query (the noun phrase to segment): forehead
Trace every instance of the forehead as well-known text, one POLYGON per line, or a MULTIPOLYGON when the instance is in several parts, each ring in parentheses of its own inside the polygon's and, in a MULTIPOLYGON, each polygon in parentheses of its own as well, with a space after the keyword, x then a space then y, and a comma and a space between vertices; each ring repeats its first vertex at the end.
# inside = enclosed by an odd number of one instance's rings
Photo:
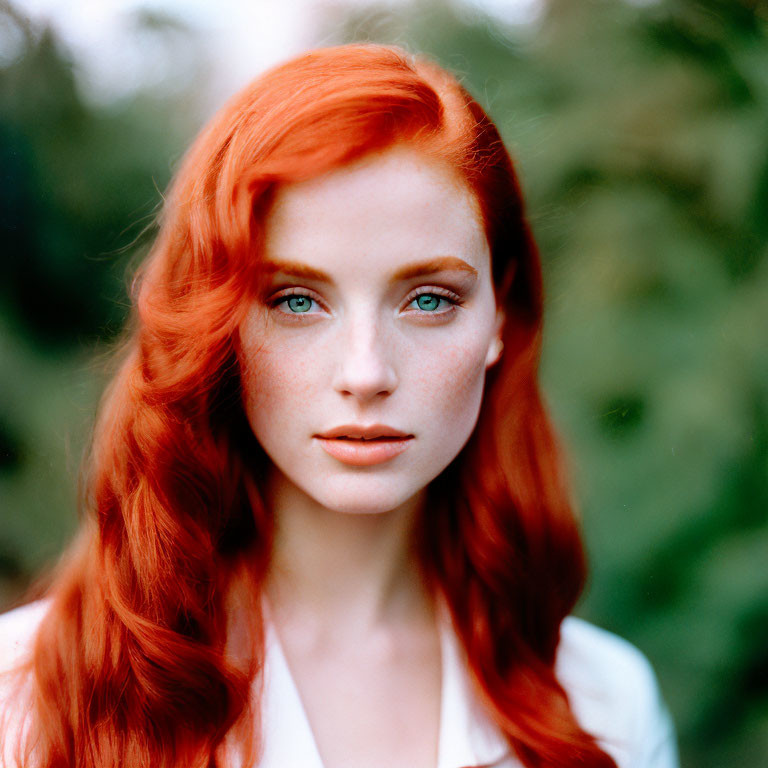
POLYGON ((460 257, 480 272, 489 270, 488 248, 477 203, 469 187, 455 171, 408 148, 396 148, 371 156, 313 179, 280 186, 264 222, 266 258, 275 261, 298 261, 330 271, 348 270, 358 264, 369 270, 396 270, 408 261, 447 256, 460 257))

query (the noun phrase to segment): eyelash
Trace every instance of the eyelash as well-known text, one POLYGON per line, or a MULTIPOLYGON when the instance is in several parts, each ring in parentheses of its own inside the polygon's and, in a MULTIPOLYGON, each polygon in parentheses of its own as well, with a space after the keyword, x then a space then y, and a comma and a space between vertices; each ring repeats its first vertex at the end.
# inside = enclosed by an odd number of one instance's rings
POLYGON ((449 305, 448 309, 441 311, 434 311, 430 312, 422 310, 411 310, 418 312, 419 315, 444 317, 454 314, 459 306, 463 304, 461 297, 449 290, 442 288, 432 287, 430 288, 418 289, 410 295, 405 305, 408 306, 414 302, 421 296, 426 295, 435 296, 446 301, 449 305))
MULTIPOLYGON (((463 300, 456 293, 444 288, 431 287, 418 289, 411 293, 406 301, 407 307, 421 296, 426 295, 435 296, 446 301, 449 305, 448 309, 441 311, 428 311, 416 309, 410 310, 424 317, 436 316, 442 318, 454 314, 459 306, 463 305, 463 300)), ((310 292, 305 289, 295 288, 290 288, 283 293, 270 299, 268 303, 271 309, 275 309, 292 297, 306 297, 322 307, 320 300, 310 292)), ((281 312, 286 317, 299 322, 303 322, 302 315, 311 313, 281 312)))
MULTIPOLYGON (((271 309, 277 310, 280 305, 287 303, 287 300, 293 297, 303 297, 311 300, 320 306, 321 302, 313 295, 304 289, 294 288, 290 288, 278 295, 269 299, 267 303, 271 309)), ((309 312, 305 313, 297 313, 285 311, 281 312, 282 318, 290 322, 304 322, 303 314, 310 314, 309 312)))

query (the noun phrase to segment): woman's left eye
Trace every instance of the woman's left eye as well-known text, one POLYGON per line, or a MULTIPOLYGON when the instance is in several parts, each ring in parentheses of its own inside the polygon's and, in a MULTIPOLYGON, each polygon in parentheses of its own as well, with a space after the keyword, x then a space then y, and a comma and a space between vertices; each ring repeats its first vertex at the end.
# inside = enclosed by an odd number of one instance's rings
POLYGON ((452 296, 446 296, 433 292, 423 292, 414 297, 409 301, 408 306, 425 313, 432 314, 443 314, 450 311, 459 303, 458 298, 454 299, 452 296))

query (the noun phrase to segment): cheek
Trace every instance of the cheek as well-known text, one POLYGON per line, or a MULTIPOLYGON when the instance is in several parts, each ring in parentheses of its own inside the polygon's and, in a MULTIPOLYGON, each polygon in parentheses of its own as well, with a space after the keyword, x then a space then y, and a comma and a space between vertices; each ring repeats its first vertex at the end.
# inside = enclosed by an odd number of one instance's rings
POLYGON ((312 359, 296 350, 292 352, 283 345, 266 344, 258 345, 246 341, 241 345, 240 363, 243 399, 248 419, 257 438, 261 438, 268 431, 287 426, 289 417, 302 413, 316 392, 315 388, 318 380, 318 372, 312 359))
POLYGON ((481 400, 485 376, 485 358, 486 346, 474 340, 463 344, 447 345, 427 363, 425 360, 420 364, 417 356, 414 362, 413 377, 416 397, 421 403, 425 412, 431 412, 445 423, 451 424, 458 430, 465 431, 469 422, 473 426, 481 400))

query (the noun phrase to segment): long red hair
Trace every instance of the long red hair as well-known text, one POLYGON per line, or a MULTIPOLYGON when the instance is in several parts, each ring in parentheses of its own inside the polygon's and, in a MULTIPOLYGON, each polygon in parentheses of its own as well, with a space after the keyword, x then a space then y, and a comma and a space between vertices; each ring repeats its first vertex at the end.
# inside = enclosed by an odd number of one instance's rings
POLYGON ((237 330, 259 281, 261 221, 276 185, 313 176, 402 142, 459 170, 479 201, 490 249, 497 300, 506 312, 502 361, 489 371, 479 421, 468 444, 428 490, 435 499, 419 522, 420 566, 447 601, 479 695, 522 763, 530 768, 573 764, 593 768, 615 768, 614 762, 578 724, 553 670, 561 621, 572 609, 586 577, 583 550, 537 380, 542 318, 541 270, 512 163, 493 122, 452 76, 435 65, 396 48, 363 43, 309 52, 259 77, 222 108, 191 146, 166 198, 158 237, 134 284, 135 311, 118 370, 101 406, 88 466, 82 531, 53 582, 51 606, 38 633, 30 668, 35 691, 27 747, 42 768, 145 766, 218 766, 226 733, 257 733, 258 708, 249 697, 263 657, 258 593, 271 551, 272 522, 259 494, 267 461, 249 429, 242 409, 236 351, 237 330), (234 655, 228 643, 233 601, 250 600, 249 652, 234 655))

